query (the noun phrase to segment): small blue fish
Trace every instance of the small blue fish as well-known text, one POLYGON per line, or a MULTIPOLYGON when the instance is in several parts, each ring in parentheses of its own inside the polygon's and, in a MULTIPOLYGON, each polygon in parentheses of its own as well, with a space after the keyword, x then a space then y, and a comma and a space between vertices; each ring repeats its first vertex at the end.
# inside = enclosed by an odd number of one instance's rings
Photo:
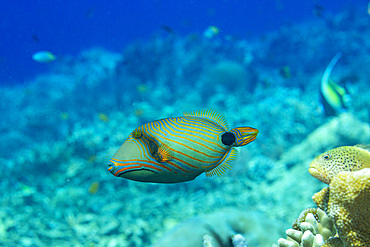
POLYGON ((219 34, 220 31, 219 28, 218 28, 214 26, 209 26, 205 31, 204 29, 203 36, 209 39, 213 38, 214 37, 218 34, 219 34))
POLYGON ((49 63, 55 60, 56 58, 57 57, 50 52, 48 51, 39 51, 32 55, 32 59, 35 61, 42 63, 49 63))
POLYGON ((226 170, 231 168, 230 163, 237 158, 237 152, 234 147, 244 146, 255 140, 259 130, 249 127, 240 127, 229 130, 225 116, 213 110, 202 110, 183 114, 185 116, 168 118, 159 120, 142 125, 133 131, 112 158, 109 163, 108 171, 115 176, 137 181, 145 182, 164 183, 178 183, 192 180, 205 171, 207 176, 222 175, 226 170))

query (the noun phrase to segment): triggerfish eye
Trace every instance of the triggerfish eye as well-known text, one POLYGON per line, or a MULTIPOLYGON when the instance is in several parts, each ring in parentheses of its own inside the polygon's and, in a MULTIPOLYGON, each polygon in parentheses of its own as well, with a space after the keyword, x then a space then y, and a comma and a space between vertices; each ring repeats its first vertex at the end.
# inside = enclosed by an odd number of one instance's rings
POLYGON ((223 144, 228 146, 232 145, 235 141, 236 140, 235 136, 231 133, 229 132, 224 133, 221 137, 222 141, 223 144))
POLYGON ((133 137, 136 139, 140 139, 142 137, 142 133, 139 129, 135 129, 132 133, 133 137))

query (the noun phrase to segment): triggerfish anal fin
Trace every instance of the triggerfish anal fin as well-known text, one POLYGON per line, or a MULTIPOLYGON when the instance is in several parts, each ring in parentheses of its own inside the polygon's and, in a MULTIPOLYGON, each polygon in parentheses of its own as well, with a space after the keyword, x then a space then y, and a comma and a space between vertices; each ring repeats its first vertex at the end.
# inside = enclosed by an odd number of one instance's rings
POLYGON ((342 53, 338 52, 332 59, 325 70, 321 82, 321 94, 322 102, 326 115, 334 115, 344 111, 346 107, 345 104, 345 100, 347 96, 346 90, 342 87, 337 84, 330 79, 331 73, 334 67, 341 57, 342 53))
POLYGON ((232 146, 242 146, 246 145, 255 140, 259 132, 258 129, 253 128, 249 127, 239 127, 232 129, 230 132, 234 134, 236 138, 235 140, 235 144, 232 146))
POLYGON ((199 117, 204 118, 216 123, 220 126, 225 130, 228 130, 229 128, 225 115, 213 109, 205 109, 203 110, 196 111, 190 112, 183 112, 184 116, 188 116, 199 117))
POLYGON ((209 177, 211 177, 215 175, 222 176, 223 176, 226 171, 227 170, 232 168, 230 164, 232 162, 236 160, 238 155, 238 151, 234 148, 232 148, 219 162, 220 163, 216 164, 215 168, 207 172, 206 171, 206 176, 209 177))

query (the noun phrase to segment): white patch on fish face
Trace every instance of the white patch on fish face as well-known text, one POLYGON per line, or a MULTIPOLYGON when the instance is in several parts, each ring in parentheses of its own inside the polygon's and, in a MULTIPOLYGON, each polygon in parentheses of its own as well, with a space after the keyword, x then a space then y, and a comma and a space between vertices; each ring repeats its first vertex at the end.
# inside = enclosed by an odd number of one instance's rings
POLYGON ((114 158, 122 160, 142 159, 144 159, 143 151, 140 148, 138 144, 140 141, 131 137, 132 138, 129 138, 124 142, 116 153, 113 157, 114 158))

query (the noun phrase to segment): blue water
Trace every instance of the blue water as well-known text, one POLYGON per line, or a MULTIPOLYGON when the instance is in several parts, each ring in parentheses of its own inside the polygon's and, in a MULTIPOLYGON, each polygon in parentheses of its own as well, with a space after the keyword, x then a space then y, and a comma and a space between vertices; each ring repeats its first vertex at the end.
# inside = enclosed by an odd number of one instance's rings
POLYGON ((156 1, 123 1, 115 0, 107 2, 99 1, 26 1, 16 0, 0 2, 0 48, 0 80, 1 84, 21 83, 32 78, 39 73, 48 71, 49 66, 44 64, 38 64, 31 59, 32 54, 40 50, 48 50, 60 57, 78 54, 81 50, 92 47, 102 47, 115 51, 122 51, 128 43, 138 40, 145 40, 157 33, 163 33, 162 26, 166 25, 179 35, 198 34, 211 25, 218 27, 223 35, 231 35, 240 38, 251 38, 278 29, 282 26, 317 18, 315 14, 315 5, 321 5, 324 10, 324 15, 330 15, 355 6, 366 10, 367 0, 347 1, 325 1, 314 0, 297 2, 293 0, 233 1, 176 1, 170 2, 162 0, 156 1))
MULTIPOLYGON (((231 240, 236 234, 241 234, 251 247, 275 247, 279 238, 286 238, 285 232, 306 207, 316 207, 311 195, 327 186, 309 174, 308 167, 314 157, 335 147, 370 143, 370 91, 369 85, 370 43, 369 6, 367 0, 339 1, 325 0, 165 1, 123 0, 107 1, 24 1, 0 1, 0 165, 0 246, 32 246, 201 247, 205 237, 213 237, 214 247, 230 246, 231 240), (143 183, 113 176, 107 170, 109 161, 131 133, 143 124, 164 118, 183 116, 183 112, 197 111, 203 109, 213 109, 226 116, 230 129, 240 126, 249 126, 260 130, 256 140, 238 149, 238 157, 223 176, 206 177, 204 173, 191 181, 174 184, 143 183), (323 94, 322 79, 329 63, 338 53, 342 55, 327 78, 337 85, 337 94, 323 94), (33 54, 44 49, 57 57, 47 64, 32 59, 33 54), (212 25, 220 31, 209 38, 203 32, 212 25)), ((152 142, 150 151, 156 152, 156 143, 152 142)))

